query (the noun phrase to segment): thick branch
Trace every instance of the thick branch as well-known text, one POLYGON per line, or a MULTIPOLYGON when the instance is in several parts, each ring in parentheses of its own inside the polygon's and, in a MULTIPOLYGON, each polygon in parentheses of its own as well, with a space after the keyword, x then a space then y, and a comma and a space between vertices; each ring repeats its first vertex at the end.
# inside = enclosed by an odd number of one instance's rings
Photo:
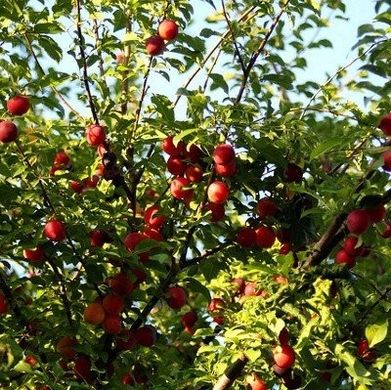
POLYGON ((243 353, 232 365, 228 367, 223 376, 220 377, 214 386, 212 390, 222 390, 229 389, 236 379, 240 377, 244 368, 248 361, 248 359, 243 353))

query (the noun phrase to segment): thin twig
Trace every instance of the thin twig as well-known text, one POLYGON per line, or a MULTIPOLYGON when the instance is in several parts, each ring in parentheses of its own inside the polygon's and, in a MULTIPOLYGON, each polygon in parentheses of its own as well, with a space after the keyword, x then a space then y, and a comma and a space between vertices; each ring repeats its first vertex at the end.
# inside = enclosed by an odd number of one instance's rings
POLYGON ((234 32, 228 15, 226 9, 224 0, 221 0, 221 2, 223 10, 224 17, 227 23, 235 50, 235 52, 238 57, 238 59, 240 63, 243 74, 245 73, 246 69, 244 62, 240 53, 240 51, 237 42, 235 32, 234 32))
POLYGON ((82 31, 81 27, 82 23, 81 16, 81 0, 76 0, 77 16, 77 32, 79 44, 80 55, 82 60, 83 76, 83 80, 85 87, 89 103, 90 108, 95 124, 99 124, 99 120, 96 108, 93 99, 90 87, 89 81, 87 61, 86 54, 84 49, 85 41, 82 31))
POLYGON ((212 390, 225 390, 230 388, 236 379, 240 377, 244 368, 248 361, 248 359, 243 353, 239 358, 227 368, 225 372, 218 380, 214 386, 212 390))
POLYGON ((388 40, 380 40, 380 41, 373 43, 370 47, 347 64, 340 68, 321 85, 318 89, 312 96, 307 104, 303 110, 299 118, 301 120, 304 116, 314 100, 315 100, 318 95, 332 80, 342 72, 351 66, 371 51, 375 47, 381 43, 382 43, 388 40))
MULTIPOLYGON (((29 37, 27 33, 24 34, 27 44, 27 46, 38 68, 43 77, 46 74, 34 50, 31 42, 29 37)), ((50 87, 69 110, 75 114, 78 117, 82 119, 83 118, 81 114, 70 104, 58 90, 55 86, 51 85, 50 86, 50 87)))

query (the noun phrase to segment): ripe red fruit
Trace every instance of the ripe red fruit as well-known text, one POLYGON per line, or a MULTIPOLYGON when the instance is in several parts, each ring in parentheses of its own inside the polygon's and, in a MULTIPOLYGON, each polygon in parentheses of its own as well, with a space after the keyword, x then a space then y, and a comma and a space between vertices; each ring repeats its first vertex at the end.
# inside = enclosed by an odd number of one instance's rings
POLYGON ((149 55, 154 56, 162 54, 165 48, 165 44, 163 39, 158 35, 156 35, 148 38, 145 43, 146 50, 149 55))
POLYGON ((66 232, 64 224, 61 221, 54 219, 46 223, 45 227, 44 228, 44 235, 45 235, 47 239, 54 241, 60 241, 64 240, 66 236, 66 232))
POLYGON ((272 247, 275 241, 276 237, 276 236, 272 228, 266 226, 262 226, 256 229, 256 235, 257 245, 262 248, 268 248, 272 247))
POLYGON ((383 169, 388 172, 391 172, 391 151, 386 151, 382 153, 383 161, 383 169))
POLYGON ((127 385, 131 385, 135 384, 133 375, 131 374, 127 374, 123 375, 121 379, 122 383, 122 384, 127 385))
POLYGON ((56 154, 54 158, 54 164, 57 165, 66 165, 70 162, 70 158, 66 152, 62 150, 59 150, 56 154))
POLYGON ((258 201, 257 207, 257 211, 261 219, 274 216, 277 212, 278 211, 278 207, 276 204, 272 199, 268 198, 263 198, 258 201))
POLYGON ((386 210, 383 204, 381 204, 376 207, 371 209, 367 209, 366 211, 371 221, 371 223, 378 223, 382 221, 385 218, 386 214, 386 210))
POLYGON ((186 178, 182 177, 179 177, 174 179, 171 183, 170 188, 171 193, 174 198, 180 200, 187 200, 191 198, 193 194, 193 190, 191 189, 184 189, 185 187, 189 187, 191 184, 190 180, 186 178))
POLYGON ((172 40, 176 38, 178 34, 178 26, 175 21, 167 19, 161 22, 158 29, 159 36, 163 39, 168 41, 172 40))
POLYGON ((103 300, 103 307, 106 313, 107 313, 113 316, 117 316, 122 311, 124 307, 124 303, 123 298, 117 295, 112 294, 108 294, 103 300))
POLYGON ((8 308, 8 306, 4 295, 0 293, 0 315, 5 314, 7 312, 8 308))
POLYGON ((255 373, 253 371, 252 375, 248 376, 247 375, 246 381, 249 386, 250 386, 251 390, 267 390, 267 386, 265 382, 255 373))
POLYGON ((278 337, 281 345, 285 345, 289 343, 290 337, 288 330, 284 327, 280 332, 278 337))
POLYGON ((83 191, 84 187, 84 186, 81 182, 77 181, 72 181, 70 185, 71 189, 75 192, 77 193, 81 193, 83 191))
POLYGON ((181 318, 181 323, 184 328, 192 328, 195 323, 196 323, 197 319, 198 319, 197 314, 194 310, 191 310, 183 315, 181 318))
POLYGON ((1 121, 0 124, 0 141, 4 143, 8 143, 16 140, 18 135, 18 130, 15 124, 10 121, 1 121))
POLYGON ((217 204, 223 204, 228 199, 229 195, 229 190, 228 186, 224 183, 220 181, 213 181, 209 186, 207 191, 208 199, 211 202, 217 204))
POLYGON ((223 299, 219 298, 212 298, 207 307, 208 311, 212 313, 218 312, 223 310, 225 306, 225 303, 223 299))
POLYGON ((358 247, 357 246, 358 242, 358 238, 354 236, 350 236, 346 238, 343 245, 343 249, 344 249, 348 256, 352 257, 356 257, 360 255, 362 250, 362 246, 358 247))
POLYGON ((368 340, 364 339, 358 343, 357 351, 357 355, 365 361, 369 363, 374 361, 376 359, 377 355, 375 350, 370 348, 369 349, 369 345, 368 340))
POLYGON ((337 253, 335 258, 335 262, 338 264, 345 264, 350 268, 352 268, 355 264, 355 258, 350 256, 349 255, 344 249, 342 249, 338 252, 337 253))
POLYGON ((96 124, 91 124, 93 125, 88 126, 86 130, 86 139, 88 143, 92 146, 97 147, 101 144, 104 144, 106 138, 105 129, 104 127, 96 124))
POLYGON ((273 353, 273 358, 276 364, 280 367, 284 369, 286 369, 292 367, 295 361, 295 353, 292 347, 286 344, 284 345, 278 346, 274 348, 273 353))
POLYGON ((88 357, 84 356, 80 356, 75 359, 75 364, 73 369, 76 376, 80 378, 81 379, 88 381, 91 379, 91 361, 88 357))
POLYGON ((391 136, 391 113, 390 113, 381 118, 381 119, 378 127, 381 129, 386 136, 391 136))
POLYGON ((144 221, 146 225, 150 228, 155 229, 159 229, 163 226, 167 219, 165 215, 159 215, 159 207, 156 205, 150 207, 145 210, 144 217, 144 221))
POLYGON ((155 229, 149 228, 144 231, 143 234, 147 239, 149 239, 157 241, 163 241, 163 237, 159 231, 155 229))
POLYGON ((190 165, 186 168, 185 175, 192 183, 197 183, 202 181, 203 174, 203 170, 197 165, 190 165))
POLYGON ((264 292, 263 290, 259 290, 255 282, 247 282, 244 289, 243 294, 245 296, 260 296, 264 294, 264 292))
POLYGON ((235 159, 234 161, 233 159, 231 162, 225 165, 219 164, 215 164, 215 171, 217 175, 224 177, 229 177, 233 176, 236 172, 237 168, 235 159))
POLYGON ((76 339, 72 338, 68 336, 65 336, 59 340, 56 345, 56 348, 57 352, 61 354, 64 359, 68 360, 72 360, 76 355, 76 351, 74 347, 77 343, 76 339))
POLYGON ((205 207, 206 212, 207 211, 211 211, 211 221, 213 222, 217 222, 222 220, 225 216, 225 209, 223 204, 208 203, 205 207))
MULTIPOLYGON (((124 240, 124 244, 128 251, 130 252, 134 251, 139 243, 147 239, 147 238, 143 233, 135 232, 131 232, 126 236, 124 240)), ((139 254, 139 258, 141 262, 145 262, 148 261, 149 257, 149 253, 150 252, 146 251, 139 254)))
POLYGON ((38 362, 38 361, 36 357, 32 355, 27 355, 25 358, 25 362, 31 366, 32 367, 34 367, 38 362))
POLYGON ((166 299, 169 306, 174 309, 179 309, 185 305, 187 300, 186 294, 185 290, 181 287, 177 286, 173 287, 168 288, 167 293, 167 297, 166 299))
POLYGON ((288 183, 296 182, 300 182, 301 181, 303 176, 303 172, 302 168, 297 165, 293 163, 288 163, 287 167, 285 168, 283 176, 284 176, 284 180, 288 183))
POLYGON ((135 337, 137 341, 138 344, 146 347, 150 347, 155 344, 157 337, 156 329, 152 326, 150 325, 146 325, 136 330, 135 337))
POLYGON ((225 165, 226 165, 232 162, 235 158, 235 154, 234 150, 232 146, 228 144, 221 144, 217 146, 216 147, 213 154, 213 159, 216 164, 225 165))
POLYGON ((214 316, 213 319, 213 321, 219 325, 222 325, 224 322, 224 317, 222 316, 214 316))
POLYGON ((178 142, 176 146, 175 145, 173 140, 174 138, 173 136, 169 136, 163 140, 162 143, 162 147, 163 151, 171 156, 182 157, 184 156, 186 150, 186 146, 184 142, 182 140, 178 142))
POLYGON ((354 234, 359 235, 363 233, 368 229, 371 224, 371 222, 367 212, 366 211, 361 209, 357 209, 349 213, 348 218, 347 216, 346 224, 349 231, 354 234))
POLYGON ((132 349, 136 344, 135 334, 129 330, 127 329, 123 329, 118 336, 116 340, 116 345, 119 350, 123 351, 132 349))
POLYGON ((181 158, 174 156, 170 156, 170 157, 167 161, 167 170, 173 175, 177 176, 181 176, 185 173, 186 169, 186 163, 183 162, 181 158))
POLYGON ((29 99, 25 96, 14 96, 7 101, 7 110, 10 114, 15 115, 22 115, 26 113, 29 109, 30 108, 30 104, 29 99))
POLYGON ((388 223, 382 234, 383 239, 384 238, 388 238, 391 237, 391 224, 389 223, 388 223))
POLYGON ((103 306, 99 303, 93 303, 95 302, 91 303, 85 308, 84 313, 84 320, 89 323, 95 325, 101 324, 104 321, 105 317, 105 312, 103 306))
POLYGON ((117 294, 121 296, 124 296, 132 292, 134 288, 133 284, 130 280, 126 274, 121 272, 109 279, 108 283, 112 290, 117 294))
POLYGON ((243 294, 246 284, 244 280, 241 278, 236 278, 232 280, 232 285, 233 283, 236 287, 236 292, 239 294, 243 294))
POLYGON ((38 262, 44 260, 44 252, 43 247, 39 245, 34 249, 27 249, 23 250, 23 257, 28 260, 32 262, 38 262))
POLYGON ((189 149, 188 151, 186 148, 185 153, 185 158, 194 164, 199 162, 199 161, 203 155, 203 154, 202 150, 197 146, 198 145, 192 144, 189 149))
POLYGON ((102 324, 102 327, 106 333, 111 334, 118 334, 121 332, 122 328, 122 323, 121 319, 117 316, 113 315, 109 315, 107 316, 106 316, 102 324))
POLYGON ((90 241, 90 245, 93 247, 102 247, 107 240, 108 236, 106 232, 101 230, 93 230, 89 232, 90 241))
POLYGON ((292 249, 290 244, 288 243, 283 243, 280 248, 279 250, 279 254, 283 255, 287 255, 291 250, 292 249))
POLYGON ((252 247, 256 246, 257 242, 257 235, 254 229, 249 227, 244 227, 239 230, 236 236, 236 240, 241 246, 246 247, 252 247))

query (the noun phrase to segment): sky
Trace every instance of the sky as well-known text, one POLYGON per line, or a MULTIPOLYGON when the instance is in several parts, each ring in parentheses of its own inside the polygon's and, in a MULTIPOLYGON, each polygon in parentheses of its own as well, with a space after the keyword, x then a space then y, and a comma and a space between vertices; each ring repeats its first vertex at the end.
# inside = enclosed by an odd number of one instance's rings
MULTIPOLYGON (((375 15, 373 0, 345 0, 347 8, 346 16, 350 21, 338 19, 332 16, 330 22, 330 28, 323 30, 317 39, 326 38, 332 42, 334 47, 312 50, 307 58, 308 66, 304 72, 296 72, 299 82, 309 80, 322 83, 341 66, 345 65, 355 58, 356 54, 351 48, 356 43, 358 26, 365 23, 371 23, 375 15)), ((179 75, 175 72, 169 82, 152 70, 150 77, 149 84, 153 86, 152 92, 168 96, 171 100, 175 100, 177 89, 182 86, 190 73, 179 75)), ((193 0, 195 12, 194 18, 195 22, 186 28, 185 32, 197 37, 204 26, 203 21, 206 16, 215 10, 205 1, 193 0)), ((61 64, 57 65, 58 69, 69 73, 77 72, 76 62, 68 57, 61 64)), ((84 103, 73 100, 72 104, 86 117, 90 115, 89 110, 84 103)), ((176 112, 178 119, 185 119, 185 99, 181 99, 176 112)), ((200 72, 200 78, 196 78, 189 89, 197 89, 197 81, 204 80, 203 72, 200 72)), ((61 44, 65 47, 71 43, 71 35, 61 39, 61 44)), ((350 67, 348 78, 352 77, 360 64, 350 67)), ((207 46, 212 47, 218 38, 212 36, 208 41, 207 46)), ((313 38, 314 30, 309 30, 308 39, 313 38)), ((328 9, 323 17, 332 15, 332 11, 328 9)), ((355 102, 363 106, 362 96, 355 102)), ((289 62, 289 53, 287 53, 287 62, 289 62)), ((49 62, 42 62, 47 66, 49 62)), ((144 60, 149 61, 146 55, 144 60)))

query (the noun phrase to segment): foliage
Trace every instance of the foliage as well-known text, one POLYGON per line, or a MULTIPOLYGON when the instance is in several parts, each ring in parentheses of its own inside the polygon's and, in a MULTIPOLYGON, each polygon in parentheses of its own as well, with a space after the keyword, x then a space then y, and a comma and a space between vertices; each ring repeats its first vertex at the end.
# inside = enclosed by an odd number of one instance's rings
POLYGON ((336 18, 345 19, 346 6, 343 0, 238 1, 196 0, 157 1, 113 0, 76 1, 4 0, 0 3, 0 94, 2 119, 14 121, 19 131, 18 141, 0 144, 0 290, 8 303, 8 311, 0 316, 0 388, 37 389, 46 384, 52 389, 117 389, 131 387, 122 383, 126 374, 140 383, 144 375, 148 381, 133 388, 170 389, 210 389, 243 354, 248 361, 231 388, 244 389, 248 373, 257 372, 270 388, 287 388, 273 371, 273 351, 285 327, 297 357, 293 370, 305 389, 390 389, 390 288, 391 266, 389 241, 381 236, 386 222, 374 223, 358 240, 371 248, 369 256, 360 258, 351 270, 333 261, 347 232, 344 219, 351 210, 367 206, 368 199, 389 202, 389 173, 382 168, 382 153, 390 148, 387 139, 378 127, 380 118, 390 112, 391 10, 389 1, 376 0, 376 19, 359 27, 354 60, 340 67, 321 84, 306 78, 307 60, 323 47, 332 54, 333 43, 327 37, 330 10, 336 18), (111 292, 108 280, 122 270, 136 286, 134 267, 145 270, 148 278, 126 296, 121 326, 133 332, 145 323, 157 328, 158 340, 151 348, 139 345, 119 352, 118 339, 125 336, 112 335, 82 319, 86 305, 111 292), (195 195, 187 202, 175 199, 168 189, 173 178, 166 170, 167 157, 159 144, 170 135, 176 144, 198 145, 202 151, 203 182, 191 184, 195 195), (233 176, 221 178, 231 190, 222 221, 213 222, 206 206, 208 184, 217 178, 212 168, 215 145, 227 142, 235 147, 237 170, 233 176), (290 230, 289 253, 282 252, 278 240, 268 249, 242 247, 235 241, 238 229, 266 224, 276 231, 290 230), (145 230, 143 212, 152 205, 159 205, 159 214, 168 217, 160 232, 164 241, 145 240, 128 252, 123 242, 128 233, 145 230), (149 57, 145 51, 145 40, 156 32, 161 19, 175 19, 181 31, 160 56, 149 57), (74 372, 75 358, 65 363, 55 344, 64 336, 77 338, 76 356, 90 357, 93 376, 79 380, 74 372), (86 140, 85 131, 93 123, 107 126, 105 153, 100 155, 86 140), (67 238, 57 243, 43 237, 44 224, 53 217, 65 223, 67 238), (5 103, 14 95, 28 95, 32 108, 26 115, 11 117, 5 103), (178 311, 168 306, 167 287, 177 285, 186 289, 187 304, 178 311), (271 196, 278 206, 278 213, 262 221, 256 212, 258 200, 271 196), (28 262, 21 252, 40 245, 44 248, 45 260, 39 263, 28 262), (192 308, 198 314, 193 334, 184 331, 180 318, 192 308), (238 294, 235 277, 254 283, 259 295, 238 294), (286 176, 290 163, 304 170, 304 179, 289 182, 286 176), (103 246, 91 246, 90 231, 103 230, 108 237, 103 246), (224 307, 212 312, 206 308, 212 296, 224 299, 224 307), (53 164, 60 149, 69 155, 70 163, 53 164), (366 337, 369 347, 360 355, 356 345, 366 337), (204 22, 198 17, 201 6, 211 10, 204 22), (85 187, 78 193, 69 186, 74 180, 85 187), (139 256, 149 250, 149 261, 140 263, 139 256), (350 68, 360 65, 353 77, 346 77, 350 68), (25 361, 29 355, 37 358, 35 366, 25 361), (105 165, 103 178, 95 174, 105 165), (91 180, 99 180, 95 189, 91 180))

